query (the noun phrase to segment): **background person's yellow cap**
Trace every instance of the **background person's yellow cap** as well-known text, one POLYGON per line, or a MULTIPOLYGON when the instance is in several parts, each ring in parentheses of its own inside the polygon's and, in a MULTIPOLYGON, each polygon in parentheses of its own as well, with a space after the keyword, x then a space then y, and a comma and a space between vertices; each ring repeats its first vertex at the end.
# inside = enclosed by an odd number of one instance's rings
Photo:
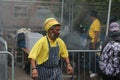
POLYGON ((43 27, 44 25, 44 30, 47 31, 53 26, 56 25, 60 25, 60 23, 54 18, 47 18, 45 21, 43 27))

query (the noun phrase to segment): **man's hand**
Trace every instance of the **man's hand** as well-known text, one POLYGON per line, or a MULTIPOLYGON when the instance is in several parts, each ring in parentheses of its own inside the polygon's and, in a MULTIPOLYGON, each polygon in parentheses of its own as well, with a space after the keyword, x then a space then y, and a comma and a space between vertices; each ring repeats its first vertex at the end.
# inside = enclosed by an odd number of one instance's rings
POLYGON ((69 74, 73 74, 73 68, 70 63, 68 64, 67 65, 67 73, 69 74))
POLYGON ((37 69, 33 69, 32 72, 32 78, 33 80, 37 80, 38 74, 37 69))

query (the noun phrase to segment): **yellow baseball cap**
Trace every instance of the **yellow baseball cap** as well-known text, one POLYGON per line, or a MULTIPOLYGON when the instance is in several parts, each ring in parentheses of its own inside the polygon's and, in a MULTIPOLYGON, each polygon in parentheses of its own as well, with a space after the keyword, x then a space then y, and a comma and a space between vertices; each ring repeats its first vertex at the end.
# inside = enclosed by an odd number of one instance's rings
POLYGON ((56 25, 60 25, 61 26, 59 22, 54 18, 47 18, 45 21, 43 27, 44 25, 44 30, 47 31, 53 26, 56 25))

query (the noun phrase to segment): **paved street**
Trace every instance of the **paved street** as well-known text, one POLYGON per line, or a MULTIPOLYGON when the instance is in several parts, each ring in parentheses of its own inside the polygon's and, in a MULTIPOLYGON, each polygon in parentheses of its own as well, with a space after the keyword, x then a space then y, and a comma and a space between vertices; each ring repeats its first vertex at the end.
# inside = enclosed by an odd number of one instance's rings
MULTIPOLYGON (((15 65, 15 79, 13 80, 32 80, 29 75, 26 74, 24 70, 20 67, 16 67, 15 65)), ((11 80, 11 73, 9 72, 9 80, 11 80)), ((12 68, 10 66, 9 70, 12 68)))

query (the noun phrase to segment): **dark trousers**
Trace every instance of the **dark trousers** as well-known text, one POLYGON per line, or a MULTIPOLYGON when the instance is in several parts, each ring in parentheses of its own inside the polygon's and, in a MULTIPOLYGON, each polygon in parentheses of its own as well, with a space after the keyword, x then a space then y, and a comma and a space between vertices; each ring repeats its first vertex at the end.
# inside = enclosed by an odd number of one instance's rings
POLYGON ((103 80, 120 80, 120 75, 118 76, 119 75, 112 77, 113 76, 108 76, 104 74, 101 74, 103 80))
MULTIPOLYGON (((89 55, 89 67, 90 71, 92 71, 94 73, 98 73, 100 69, 99 68, 99 56, 95 53, 97 52, 90 52, 89 55)), ((96 44, 96 49, 99 47, 100 43, 98 41, 96 44)), ((90 50, 93 50, 91 47, 93 43, 90 43, 90 50)))

